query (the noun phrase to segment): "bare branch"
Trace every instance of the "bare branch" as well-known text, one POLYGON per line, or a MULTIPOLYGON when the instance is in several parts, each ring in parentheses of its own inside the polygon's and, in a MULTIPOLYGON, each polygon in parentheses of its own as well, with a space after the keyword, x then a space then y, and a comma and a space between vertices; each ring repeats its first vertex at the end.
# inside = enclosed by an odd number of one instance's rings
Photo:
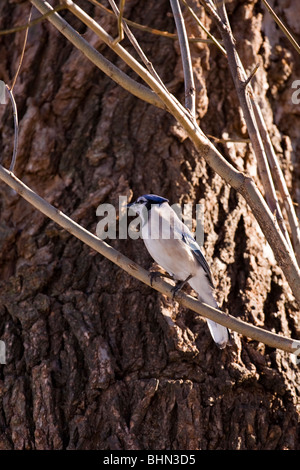
POLYGON ((283 206, 285 207, 289 222, 296 257, 299 267, 300 265, 300 229, 298 220, 295 211, 292 199, 289 193, 286 182, 268 132, 266 126, 260 107, 255 100, 252 101, 256 119, 262 139, 268 160, 274 180, 276 186, 281 195, 283 206))
POLYGON ((46 13, 32 21, 29 21, 28 23, 11 28, 3 30, 0 30, 0 36, 3 35, 12 34, 29 28, 39 23, 53 14, 67 8, 64 3, 63 5, 58 5, 54 7, 51 11, 47 11, 47 13, 46 13))
MULTIPOLYGON (((236 170, 220 153, 207 138, 203 132, 191 118, 187 111, 171 94, 166 92, 148 71, 138 63, 119 44, 113 45, 113 39, 93 20, 76 6, 91 29, 97 31, 100 37, 103 38, 104 42, 122 57, 124 61, 134 69, 157 94, 168 110, 173 115, 186 131, 198 152, 203 156, 210 167, 243 196, 249 205, 252 211, 273 251, 279 265, 282 269, 297 301, 300 306, 300 271, 298 266, 287 242, 280 230, 277 223, 256 186, 251 178, 247 178, 244 174, 236 170)), ((51 6, 40 0, 30 0, 44 14, 51 6)), ((66 34, 70 27, 64 20, 61 33, 66 34)), ((49 21, 59 15, 49 16, 49 21)))
MULTIPOLYGON (((24 55, 27 41, 29 27, 27 27, 25 33, 23 46, 18 66, 11 86, 11 91, 13 91, 18 75, 20 71, 24 55)), ((32 13, 32 6, 31 5, 28 21, 28 25, 30 22, 30 21, 32 13)), ((13 171, 12 169, 11 171, 13 171)))
MULTIPOLYGON (((176 110, 180 109, 190 119, 190 115, 188 112, 172 94, 167 91, 164 85, 163 85, 144 67, 125 49, 119 44, 114 44, 114 39, 94 20, 90 16, 71 0, 67 0, 69 10, 93 31, 98 35, 101 40, 106 44, 128 65, 144 80, 167 106, 166 108, 172 114, 172 110, 176 110)), ((40 7, 46 5, 46 3, 42 0, 29 0, 40 7)), ((47 4, 47 8, 51 7, 47 4)), ((49 21, 51 21, 50 17, 49 21)))
POLYGON ((245 80, 244 84, 245 88, 249 83, 250 85, 250 83, 257 71, 260 66, 259 62, 258 64, 256 64, 252 71, 246 80, 245 80))
MULTIPOLYGON (((255 98, 253 90, 250 82, 258 69, 258 63, 255 67, 249 77, 245 79, 246 75, 243 66, 236 52, 237 63, 240 69, 243 79, 241 79, 241 88, 243 88, 243 80, 244 80, 244 86, 248 85, 249 94, 248 97, 252 104, 257 127, 270 168, 273 177, 277 188, 281 195, 285 209, 286 209, 290 225, 296 258, 299 266, 300 266, 300 230, 298 220, 294 208, 293 203, 284 178, 275 152, 270 138, 259 106, 255 98)), ((226 28, 226 14, 221 18, 215 10, 205 3, 205 5, 209 12, 216 20, 220 30, 223 30, 223 34, 229 34, 230 29, 226 28)), ((281 228, 290 246, 291 251, 293 255, 293 251, 287 231, 281 214, 281 228)), ((265 156, 263 160, 265 161, 265 156)))
POLYGON ((175 22, 178 35, 181 54, 184 75, 185 93, 185 104, 186 108, 190 111, 192 116, 195 117, 196 110, 195 99, 195 86, 194 81, 192 64, 190 52, 186 30, 179 2, 179 0, 170 0, 170 2, 175 22))
POLYGON ((206 134, 207 136, 208 137, 218 143, 244 143, 246 144, 251 143, 250 139, 232 138, 226 138, 228 139, 223 138, 219 138, 215 136, 209 135, 211 134, 206 134))
MULTIPOLYGON (((13 89, 15 85, 18 75, 20 71, 23 59, 26 46, 27 39, 28 33, 28 26, 25 33, 23 46, 18 66, 10 88, 7 84, 6 86, 10 99, 12 105, 14 122, 14 145, 13 154, 10 166, 9 171, 14 172, 16 162, 18 146, 18 117, 17 108, 13 93, 13 89)), ((32 11, 32 6, 31 5, 28 21, 28 25, 30 22, 32 11)))
POLYGON ((51 5, 50 5, 42 0, 30 0, 33 5, 42 13, 44 14, 48 13, 48 21, 52 23, 62 34, 94 64, 108 76, 122 87, 135 96, 162 109, 166 109, 166 107, 153 91, 132 79, 109 61, 101 54, 97 51, 80 35, 61 17, 56 13, 50 15, 50 12, 53 12, 51 5))
POLYGON ((6 86, 10 99, 12 105, 14 122, 14 143, 13 154, 9 171, 13 172, 15 167, 18 145, 18 116, 16 103, 13 94, 12 90, 7 84, 6 86))
POLYGON ((189 12, 196 21, 197 23, 201 28, 208 36, 212 42, 213 43, 218 47, 223 54, 224 55, 226 56, 227 54, 225 50, 220 43, 207 29, 202 23, 195 13, 194 11, 188 4, 185 0, 181 0, 182 2, 187 8, 189 12))
POLYGON ((266 7, 275 21, 283 32, 287 38, 291 43, 298 53, 300 54, 300 47, 298 43, 285 26, 266 0, 263 0, 263 2, 266 7))
MULTIPOLYGON (((287 241, 290 253, 294 258, 294 253, 281 211, 264 147, 257 125, 251 101, 249 97, 246 85, 250 83, 247 79, 244 68, 238 55, 226 11, 224 0, 218 2, 217 15, 214 11, 214 16, 217 20, 225 48, 227 52, 228 62, 244 117, 253 148, 257 161, 260 175, 264 189, 267 203, 271 211, 275 215, 281 230, 287 241)), ((250 74, 250 79, 252 78, 252 74, 250 74)))
MULTIPOLYGON (((0 165, 0 179, 6 183, 37 209, 67 231, 118 266, 132 276, 170 298, 174 295, 171 285, 160 279, 151 279, 150 273, 103 241, 75 222, 58 209, 54 207, 38 195, 28 187, 15 176, 0 165)), ((281 349, 290 353, 294 353, 300 346, 300 341, 294 340, 271 332, 247 323, 230 315, 226 314, 219 310, 209 306, 182 292, 180 292, 175 295, 176 300, 183 306, 214 321, 255 340, 265 343, 271 347, 281 349)))
MULTIPOLYGON (((120 9, 117 15, 118 23, 118 32, 119 32, 118 36, 114 41, 114 43, 117 43, 123 40, 124 39, 123 24, 123 13, 125 4, 125 0, 121 0, 120 3, 120 9)), ((111 0, 109 0, 109 1, 113 8, 114 8, 112 4, 111 0)))
MULTIPOLYGON (((178 40, 178 35, 170 32, 158 30, 145 25, 140 24, 123 17, 123 21, 127 23, 128 25, 132 27, 148 33, 168 38, 174 40, 178 40)), ((188 37, 188 41, 192 43, 196 43, 200 42, 210 44, 216 43, 216 39, 214 42, 212 39, 205 39, 198 37, 188 37)), ((106 7, 96 0, 87 0, 98 7, 103 11, 110 15, 116 15, 111 10, 106 7)), ((209 32, 206 33, 210 34, 209 32)))
MULTIPOLYGON (((148 59, 129 27, 123 19, 119 10, 114 0, 109 0, 114 12, 118 18, 118 22, 121 21, 122 31, 124 30, 131 43, 137 52, 142 61, 145 65, 149 71, 160 84, 162 87, 166 88, 151 62, 148 59)), ((114 40, 114 45, 116 42, 114 40)))

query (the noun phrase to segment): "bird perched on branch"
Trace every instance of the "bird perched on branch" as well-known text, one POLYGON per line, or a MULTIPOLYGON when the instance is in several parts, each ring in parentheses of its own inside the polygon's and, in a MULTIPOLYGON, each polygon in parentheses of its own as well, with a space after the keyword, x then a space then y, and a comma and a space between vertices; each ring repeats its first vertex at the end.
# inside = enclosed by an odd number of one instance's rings
MULTIPOLYGON (((142 236, 147 249, 154 260, 177 281, 178 281, 173 291, 175 293, 182 288, 184 284, 188 283, 196 292, 200 300, 215 308, 219 308, 213 295, 214 287, 211 272, 206 260, 200 248, 189 229, 179 218, 175 212, 168 203, 168 199, 152 194, 147 194, 138 198, 135 202, 128 204, 131 209, 141 217, 142 223, 142 236)), ((208 319, 207 323, 213 339, 220 349, 224 349, 229 340, 229 332, 227 328, 213 321, 208 319)))

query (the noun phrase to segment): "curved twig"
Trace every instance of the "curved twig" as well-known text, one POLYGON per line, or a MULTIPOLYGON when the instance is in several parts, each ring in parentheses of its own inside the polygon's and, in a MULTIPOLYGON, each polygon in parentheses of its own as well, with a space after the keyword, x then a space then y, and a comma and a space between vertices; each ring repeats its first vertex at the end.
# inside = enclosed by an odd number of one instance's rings
MULTIPOLYGON (((173 298, 174 293, 171 285, 159 278, 151 280, 149 275, 150 273, 103 241, 82 227, 38 195, 31 189, 22 182, 12 173, 8 171, 0 165, 0 179, 12 188, 27 201, 37 209, 67 231, 134 277, 150 287, 167 296, 173 298)), ((190 309, 203 316, 219 323, 243 335, 264 343, 271 347, 280 349, 288 352, 293 353, 300 348, 300 341, 294 340, 271 332, 247 323, 199 301, 189 295, 180 292, 175 295, 176 300, 183 306, 190 309)))
MULTIPOLYGON (((13 89, 15 85, 18 75, 20 71, 25 51, 26 44, 28 35, 28 26, 26 29, 23 46, 18 66, 10 88, 7 84, 6 86, 11 102, 13 110, 14 126, 14 145, 13 154, 9 171, 14 172, 16 162, 18 146, 18 117, 17 108, 13 93, 13 89)), ((30 22, 32 11, 32 6, 31 5, 28 21, 28 25, 30 22)))
MULTIPOLYGON (((134 35, 127 24, 123 19, 123 11, 119 10, 114 0, 109 0, 114 12, 118 19, 119 31, 119 37, 120 35, 120 25, 125 32, 128 38, 138 54, 142 61, 145 65, 149 71, 154 77, 161 85, 161 86, 165 87, 161 79, 155 69, 153 65, 149 60, 144 52, 140 46, 134 35)), ((114 40, 114 43, 120 42, 115 40, 114 40)), ((124 3, 123 6, 124 9, 124 3)))
POLYGON ((13 172, 15 167, 16 160, 18 147, 18 116, 16 103, 13 94, 12 90, 6 83, 6 86, 10 99, 12 105, 14 122, 14 143, 13 154, 10 166, 9 171, 13 172))
MULTIPOLYGON (((20 71, 24 56, 27 40, 28 35, 29 27, 27 27, 25 32, 24 41, 23 45, 19 62, 16 72, 11 85, 10 89, 13 91, 16 81, 20 71)), ((30 23, 32 12, 32 4, 30 10, 30 11, 28 19, 28 24, 30 23)))
MULTIPOLYGON (((178 40, 178 35, 167 31, 163 31, 144 25, 135 22, 123 17, 123 21, 132 27, 148 33, 160 36, 174 40, 178 40)), ((198 37, 188 37, 188 41, 192 43, 196 43, 200 42, 208 44, 216 44, 216 40, 209 39, 205 39, 198 37)), ((114 12, 107 8, 96 0, 89 0, 92 4, 100 8, 101 10, 110 15, 115 15, 114 12)))

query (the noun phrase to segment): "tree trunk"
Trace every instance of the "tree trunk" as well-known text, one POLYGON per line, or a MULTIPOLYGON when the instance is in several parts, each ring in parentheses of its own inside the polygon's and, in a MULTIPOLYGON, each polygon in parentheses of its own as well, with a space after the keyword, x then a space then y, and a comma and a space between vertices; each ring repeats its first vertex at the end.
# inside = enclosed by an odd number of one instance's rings
MULTIPOLYGON (((299 449, 299 367, 288 354, 232 333, 232 346, 220 352, 212 341, 204 318, 184 309, 128 275, 43 216, 1 182, 0 187, 0 338, 6 345, 6 364, 0 365, 0 449, 299 449)), ((246 203, 209 168, 171 116, 130 95, 98 70, 45 20, 30 29, 23 64, 14 91, 20 119, 19 148, 15 174, 43 197, 93 233, 97 224, 96 207, 103 202, 118 205, 119 196, 136 197, 145 193, 155 193, 167 197, 171 203, 204 204, 205 253, 214 275, 220 308, 243 320, 287 336, 299 338, 299 311, 281 271, 276 265, 272 253, 246 203)), ((299 57, 261 5, 252 0, 248 2, 228 1, 230 20, 244 66, 249 73, 260 58, 262 63, 253 81, 276 150, 295 201, 299 194, 300 108, 292 102, 292 84, 300 75, 299 57)), ((248 138, 225 58, 213 44, 193 43, 191 47, 197 92, 197 110, 204 132, 221 138, 248 138)), ((183 75, 178 43, 171 39, 133 30, 168 88, 184 102, 183 75)), ((175 31, 169 2, 127 0, 124 15, 134 21, 162 30, 175 31)), ((24 32, 0 37, 0 78, 10 84, 16 71, 23 44, 24 32)), ((218 147, 236 167, 250 175, 259 183, 256 164, 251 147, 244 143, 221 143, 218 147)), ((29 2, 10 1, 0 4, 0 30, 27 22, 29 2)), ((13 118, 10 103, 1 107, 1 156, 3 165, 9 168, 13 143, 13 118)), ((145 268, 153 264, 141 240, 117 240, 108 242, 145 268)), ((69 13, 63 12, 63 16, 105 56, 127 71, 118 58, 69 13)), ((276 10, 298 40, 300 4, 284 2, 287 7, 275 5, 276 10)), ((116 20, 86 2, 77 3, 117 37, 116 20)), ((197 0, 188 2, 217 37, 218 33, 197 0)), ((198 36, 204 34, 185 11, 188 34, 198 36)))

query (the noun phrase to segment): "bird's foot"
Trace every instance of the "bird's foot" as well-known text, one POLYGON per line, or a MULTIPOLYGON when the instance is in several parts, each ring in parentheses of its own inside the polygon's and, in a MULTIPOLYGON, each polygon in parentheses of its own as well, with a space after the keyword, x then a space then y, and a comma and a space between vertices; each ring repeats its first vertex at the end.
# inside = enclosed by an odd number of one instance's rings
POLYGON ((169 279, 173 279, 173 277, 171 275, 162 273, 158 271, 151 271, 149 274, 150 279, 150 283, 151 287, 153 285, 153 281, 156 281, 157 277, 158 278, 164 277, 169 279))
POLYGON ((181 281, 177 281, 175 286, 171 288, 172 292, 172 299, 174 300, 176 295, 192 277, 192 275, 189 275, 185 280, 181 281))
POLYGON ((171 290, 172 292, 172 300, 175 300, 175 297, 177 294, 182 288, 184 284, 184 281, 177 281, 174 287, 173 286, 171 290))

